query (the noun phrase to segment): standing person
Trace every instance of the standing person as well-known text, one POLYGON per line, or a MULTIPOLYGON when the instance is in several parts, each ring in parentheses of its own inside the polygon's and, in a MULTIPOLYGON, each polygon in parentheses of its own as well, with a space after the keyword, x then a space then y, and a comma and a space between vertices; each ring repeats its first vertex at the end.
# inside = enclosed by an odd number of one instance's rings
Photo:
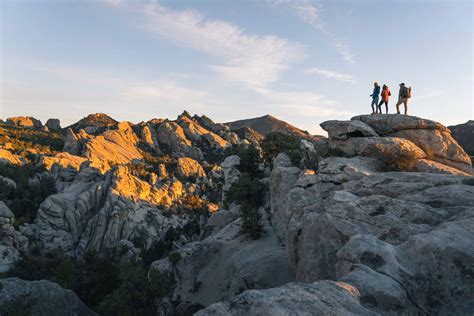
POLYGON ((382 110, 381 105, 385 103, 386 113, 387 115, 388 113, 388 106, 389 98, 391 95, 391 94, 390 90, 387 85, 384 84, 382 88, 381 99, 380 103, 378 105, 378 109, 379 113, 382 113, 382 110))
POLYGON ((404 114, 407 115, 408 105, 408 99, 411 98, 411 87, 407 88, 404 83, 400 83, 400 87, 398 101, 396 105, 397 110, 397 114, 400 114, 400 110, 399 107, 403 102, 404 106, 404 114))
POLYGON ((372 101, 371 105, 372 109, 372 114, 374 114, 378 113, 378 103, 380 91, 380 87, 378 83, 376 82, 375 81, 374 86, 373 92, 370 96, 372 97, 372 101))

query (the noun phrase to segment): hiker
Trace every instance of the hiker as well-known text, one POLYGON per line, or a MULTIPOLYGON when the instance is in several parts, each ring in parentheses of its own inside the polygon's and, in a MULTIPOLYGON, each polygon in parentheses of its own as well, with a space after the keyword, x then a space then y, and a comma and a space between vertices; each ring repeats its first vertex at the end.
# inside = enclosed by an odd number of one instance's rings
POLYGON ((374 114, 378 113, 378 103, 380 91, 380 87, 378 83, 376 81, 374 84, 374 88, 373 92, 370 96, 372 97, 372 101, 371 105, 372 109, 372 114, 374 114))
POLYGON ((382 113, 382 109, 381 107, 385 102, 386 114, 388 114, 388 106, 389 98, 391 95, 390 89, 389 89, 387 85, 384 84, 382 88, 381 99, 380 103, 378 105, 378 112, 381 113, 382 113))
POLYGON ((400 114, 400 108, 399 108, 402 103, 404 104, 404 114, 407 115, 408 103, 408 99, 411 98, 411 87, 407 88, 404 83, 400 83, 400 87, 398 101, 396 105, 397 110, 397 114, 400 114))

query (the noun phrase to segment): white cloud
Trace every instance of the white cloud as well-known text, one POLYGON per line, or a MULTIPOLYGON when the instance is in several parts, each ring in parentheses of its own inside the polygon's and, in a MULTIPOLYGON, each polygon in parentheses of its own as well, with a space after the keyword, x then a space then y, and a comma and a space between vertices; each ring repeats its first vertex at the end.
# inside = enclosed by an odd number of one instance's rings
POLYGON ((326 78, 351 83, 355 83, 355 79, 353 75, 334 71, 326 69, 316 68, 318 67, 313 67, 305 71, 305 73, 310 74, 316 74, 321 75, 326 78))
POLYGON ((225 79, 243 83, 248 86, 255 87, 263 87, 279 79, 280 75, 291 64, 304 56, 302 45, 273 35, 266 35, 262 36, 249 33, 229 22, 209 19, 197 11, 191 10, 176 11, 166 7, 156 2, 140 2, 132 4, 124 4, 120 7, 139 13, 144 21, 142 27, 152 33, 184 47, 188 47, 218 58, 219 62, 210 67, 225 79))
POLYGON ((322 17, 323 8, 321 4, 315 4, 308 0, 267 0, 267 3, 274 6, 281 6, 292 11, 306 23, 316 30, 328 37, 331 43, 339 54, 341 55, 342 59, 351 64, 355 63, 355 54, 351 52, 350 48, 346 40, 333 33, 329 28, 322 17))

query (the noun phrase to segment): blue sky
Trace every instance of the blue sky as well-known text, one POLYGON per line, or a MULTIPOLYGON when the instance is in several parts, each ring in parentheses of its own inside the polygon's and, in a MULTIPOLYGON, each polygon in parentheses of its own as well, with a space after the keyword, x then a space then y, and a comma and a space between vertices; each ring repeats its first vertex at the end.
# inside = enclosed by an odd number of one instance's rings
POLYGON ((271 114, 313 133, 322 133, 318 123, 330 119, 349 119, 352 115, 370 112, 370 96, 373 82, 386 83, 392 90, 391 109, 393 113, 399 83, 404 82, 414 89, 409 113, 449 124, 462 123, 473 118, 473 1, 357 1, 265 0, 226 1, 222 0, 128 1, 113 0, 65 1, 1 0, 1 70, 0 118, 29 114, 44 121, 51 117, 60 118, 64 127, 91 113, 104 112, 119 120, 137 122, 155 117, 174 118, 185 109, 193 113, 205 114, 220 122, 271 114))

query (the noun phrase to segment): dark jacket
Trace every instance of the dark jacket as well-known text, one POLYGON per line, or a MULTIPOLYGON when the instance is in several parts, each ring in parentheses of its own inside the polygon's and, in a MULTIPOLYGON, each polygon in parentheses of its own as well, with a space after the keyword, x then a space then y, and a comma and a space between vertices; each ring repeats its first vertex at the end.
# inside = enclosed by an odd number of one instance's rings
POLYGON ((401 86, 399 92, 399 98, 406 98, 407 94, 407 88, 405 86, 401 86))
POLYGON ((380 86, 376 86, 375 88, 374 86, 373 94, 369 95, 374 99, 378 98, 378 97, 380 93, 381 88, 380 86))

